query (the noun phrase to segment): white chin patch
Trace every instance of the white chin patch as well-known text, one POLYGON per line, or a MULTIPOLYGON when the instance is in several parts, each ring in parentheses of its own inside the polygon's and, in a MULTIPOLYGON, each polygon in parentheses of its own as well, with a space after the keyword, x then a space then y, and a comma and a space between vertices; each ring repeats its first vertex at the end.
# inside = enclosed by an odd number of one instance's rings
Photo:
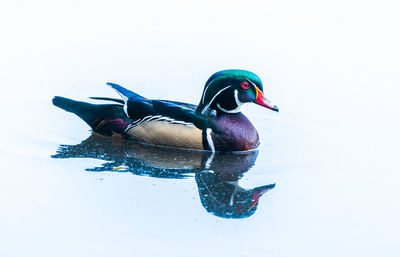
POLYGON ((237 107, 235 109, 231 109, 229 110, 222 107, 221 107, 219 103, 217 103, 217 107, 222 111, 228 113, 237 113, 241 112, 241 106, 246 103, 244 103, 239 100, 238 96, 238 92, 236 89, 234 92, 234 97, 237 107))

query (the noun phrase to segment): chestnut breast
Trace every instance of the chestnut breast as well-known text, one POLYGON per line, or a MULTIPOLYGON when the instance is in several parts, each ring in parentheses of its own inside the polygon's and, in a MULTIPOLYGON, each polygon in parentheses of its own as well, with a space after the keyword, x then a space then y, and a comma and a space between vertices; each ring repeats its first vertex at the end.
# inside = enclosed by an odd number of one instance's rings
POLYGON ((258 134, 256 130, 250 121, 241 112, 236 114, 226 114, 216 117, 214 120, 211 134, 216 151, 243 151, 255 149, 259 144, 259 138, 258 134))

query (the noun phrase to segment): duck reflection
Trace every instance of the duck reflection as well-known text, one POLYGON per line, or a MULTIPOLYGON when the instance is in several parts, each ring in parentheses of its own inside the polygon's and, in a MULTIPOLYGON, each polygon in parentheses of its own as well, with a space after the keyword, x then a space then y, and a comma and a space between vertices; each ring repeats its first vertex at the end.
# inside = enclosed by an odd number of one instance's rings
POLYGON ((207 211, 217 216, 225 218, 243 218, 251 216, 256 210, 261 196, 276 185, 271 184, 250 189, 245 189, 238 184, 239 179, 254 165, 258 152, 254 151, 237 154, 223 154, 152 146, 104 137, 93 133, 91 136, 77 145, 61 145, 52 158, 93 158, 108 161, 100 166, 86 169, 93 172, 129 172, 136 175, 170 179, 181 179, 195 176, 202 205, 207 211))

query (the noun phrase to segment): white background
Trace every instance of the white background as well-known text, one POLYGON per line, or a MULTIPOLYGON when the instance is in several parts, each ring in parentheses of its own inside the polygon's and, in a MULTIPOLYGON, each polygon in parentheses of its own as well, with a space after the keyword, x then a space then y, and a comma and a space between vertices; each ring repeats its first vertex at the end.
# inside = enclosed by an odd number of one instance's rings
POLYGON ((0 74, 1 106, 0 150, 2 163, 0 185, 0 256, 164 256, 211 256, 215 255, 250 256, 399 256, 398 239, 400 207, 399 155, 400 18, 398 1, 98 1, 0 1, 0 74), (166 182, 128 175, 101 174, 89 175, 81 171, 100 161, 75 161, 48 160, 60 143, 76 144, 89 135, 87 126, 78 119, 51 106, 51 99, 55 94, 82 100, 89 96, 116 96, 104 83, 108 81, 119 83, 149 98, 164 98, 197 103, 204 83, 213 72, 230 68, 250 69, 262 78, 266 95, 281 109, 278 115, 255 106, 246 106, 244 111, 258 128, 262 144, 256 167, 243 183, 247 187, 276 182, 277 186, 260 204, 256 214, 248 219, 240 221, 218 219, 201 209, 194 181, 166 182))

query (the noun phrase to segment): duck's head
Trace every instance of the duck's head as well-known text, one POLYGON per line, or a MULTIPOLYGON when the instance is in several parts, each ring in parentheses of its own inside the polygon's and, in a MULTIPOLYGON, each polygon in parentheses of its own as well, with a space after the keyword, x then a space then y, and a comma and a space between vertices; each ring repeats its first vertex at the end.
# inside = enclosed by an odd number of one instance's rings
POLYGON ((233 70, 226 70, 220 71, 212 75, 208 80, 205 85, 201 99, 197 109, 201 114, 206 114, 215 109, 219 113, 236 113, 240 112, 240 108, 243 104, 252 102, 272 110, 274 111, 278 111, 278 107, 270 102, 264 95, 261 79, 255 74, 249 71, 232 69, 233 70))

